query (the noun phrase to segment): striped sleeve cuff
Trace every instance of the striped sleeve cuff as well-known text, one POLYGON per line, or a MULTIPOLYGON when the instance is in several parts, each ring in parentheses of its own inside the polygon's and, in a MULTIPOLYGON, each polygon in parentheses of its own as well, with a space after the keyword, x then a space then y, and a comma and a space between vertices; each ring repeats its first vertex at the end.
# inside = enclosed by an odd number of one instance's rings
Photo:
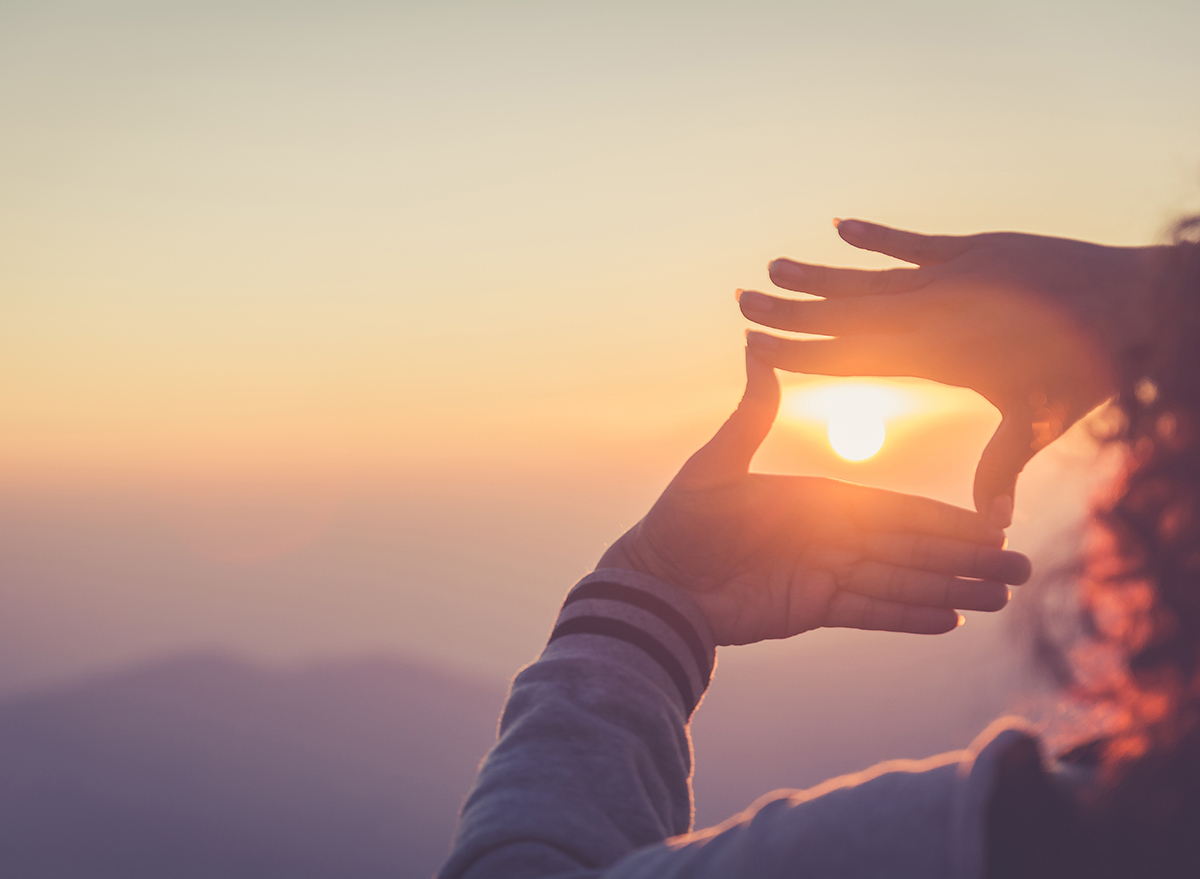
POLYGON ((692 715, 710 681, 715 663, 715 641, 704 614, 687 595, 655 578, 624 569, 603 568, 585 577, 567 596, 543 657, 548 658, 597 654, 639 668, 655 680, 663 691, 677 697, 686 717, 692 715))

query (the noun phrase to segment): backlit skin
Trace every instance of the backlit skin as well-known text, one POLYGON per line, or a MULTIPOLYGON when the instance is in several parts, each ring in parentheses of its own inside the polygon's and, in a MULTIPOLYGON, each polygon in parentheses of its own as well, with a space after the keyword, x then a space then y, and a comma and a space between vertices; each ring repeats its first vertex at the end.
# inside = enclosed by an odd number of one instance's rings
POLYGON ((1164 249, 1107 247, 1084 242, 1015 233, 989 233, 967 236, 927 236, 857 220, 838 221, 838 234, 849 244, 912 263, 912 267, 878 270, 842 269, 777 258, 769 266, 772 281, 781 288, 825 297, 820 300, 795 301, 747 290, 738 297, 744 316, 760 324, 778 329, 831 336, 820 340, 783 339, 758 332, 747 334, 750 351, 778 368, 811 374, 913 376, 976 390, 1002 412, 1002 422, 980 458, 974 486, 975 507, 1002 528, 1011 523, 1017 477, 1030 458, 1114 392, 1112 357, 1147 334, 1150 320, 1142 306, 1164 249))
POLYGON ((708 618, 719 644, 741 644, 786 637, 823 626, 939 634, 960 625, 959 609, 996 611, 1009 601, 1007 585, 1023 583, 1031 573, 1027 557, 1001 549, 1005 534, 978 514, 934 500, 823 478, 749 473, 750 461, 774 423, 782 395, 774 369, 747 353, 747 387, 742 402, 713 439, 689 459, 646 516, 611 546, 597 566, 626 568, 653 576, 690 594, 708 618))

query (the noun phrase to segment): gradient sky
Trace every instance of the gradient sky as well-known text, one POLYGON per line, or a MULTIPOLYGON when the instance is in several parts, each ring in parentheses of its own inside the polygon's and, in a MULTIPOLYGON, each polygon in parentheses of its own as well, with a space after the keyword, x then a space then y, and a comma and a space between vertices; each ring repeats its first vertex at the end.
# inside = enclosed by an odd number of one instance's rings
MULTIPOLYGON (((145 653, 208 644, 276 655, 386 648, 457 657, 503 606, 522 619, 470 654, 478 667, 528 653, 554 602, 725 415, 740 393, 742 328, 732 290, 767 284, 765 263, 779 254, 852 265, 883 265, 838 241, 829 218, 852 215, 940 233, 1011 228, 1127 244, 1156 240, 1177 214, 1200 207, 1200 71, 1195 52, 1197 3, 716 3, 0 2, 0 469, 6 549, 0 557, 0 685, 145 653), (340 572, 289 594, 288 575, 318 543, 340 572), (283 602, 292 621, 277 631, 261 621, 283 602), (470 636, 440 629, 467 615, 470 636), (437 600, 419 584, 437 578, 437 600)), ((761 455, 763 466, 863 479, 968 502, 971 465, 995 414, 969 394, 948 395, 948 409, 855 470, 784 424, 761 455)))

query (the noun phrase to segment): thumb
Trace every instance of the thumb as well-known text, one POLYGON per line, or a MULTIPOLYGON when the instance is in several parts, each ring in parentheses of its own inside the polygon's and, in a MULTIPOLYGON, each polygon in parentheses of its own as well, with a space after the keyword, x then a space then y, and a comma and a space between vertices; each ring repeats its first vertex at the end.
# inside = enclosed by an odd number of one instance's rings
POLYGON ((746 350, 746 388, 738 407, 710 441, 692 456, 680 473, 694 480, 719 481, 747 474, 751 460, 773 425, 781 401, 781 390, 774 368, 754 356, 746 350))
POLYGON ((973 494, 976 509, 998 527, 1006 528, 1011 525, 1017 478, 1034 453, 1032 445, 1033 435, 1031 417, 1006 412, 995 433, 983 451, 976 469, 973 494))

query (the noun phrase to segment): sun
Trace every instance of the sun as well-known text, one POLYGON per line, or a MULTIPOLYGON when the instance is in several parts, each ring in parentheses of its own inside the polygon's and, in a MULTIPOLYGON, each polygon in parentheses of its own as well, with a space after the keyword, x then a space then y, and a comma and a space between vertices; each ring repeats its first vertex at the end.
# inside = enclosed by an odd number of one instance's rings
POLYGON ((786 408, 789 414, 808 420, 825 422, 830 446, 843 459, 854 462, 868 460, 881 450, 887 438, 886 422, 910 408, 911 404, 901 389, 877 383, 833 381, 796 388, 789 394, 786 408))
POLYGON ((850 461, 863 461, 875 455, 882 447, 886 438, 886 428, 882 419, 868 413, 855 413, 839 412, 830 419, 827 432, 830 445, 839 456, 850 461))

